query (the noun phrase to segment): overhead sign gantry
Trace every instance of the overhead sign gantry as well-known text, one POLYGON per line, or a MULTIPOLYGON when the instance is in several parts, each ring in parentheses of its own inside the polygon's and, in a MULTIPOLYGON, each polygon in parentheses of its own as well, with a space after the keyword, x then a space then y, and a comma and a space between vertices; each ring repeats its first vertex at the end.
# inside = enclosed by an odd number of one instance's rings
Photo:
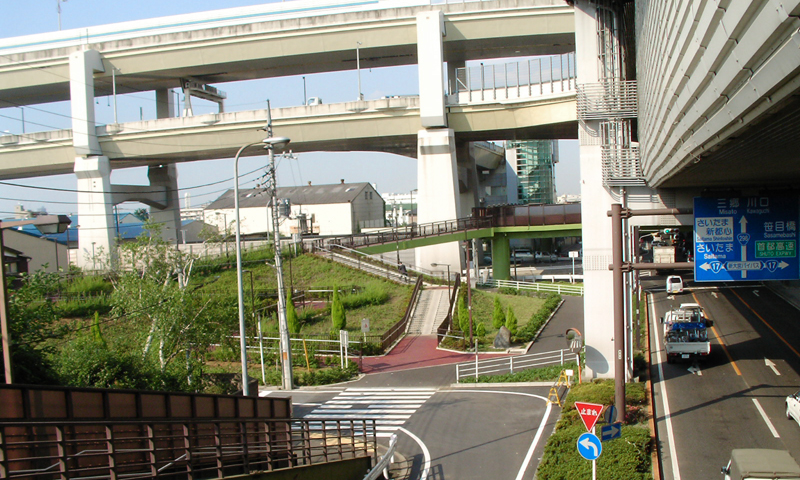
POLYGON ((695 281, 732 281, 791 280, 800 278, 800 272, 797 251, 799 214, 798 195, 784 194, 771 194, 756 196, 695 197, 694 202, 694 223, 695 281))

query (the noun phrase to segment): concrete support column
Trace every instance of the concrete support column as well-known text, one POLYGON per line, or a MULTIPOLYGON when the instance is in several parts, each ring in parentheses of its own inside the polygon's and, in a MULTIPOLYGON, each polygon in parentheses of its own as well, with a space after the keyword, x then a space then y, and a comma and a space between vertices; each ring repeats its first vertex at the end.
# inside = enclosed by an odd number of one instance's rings
POLYGON ((181 227, 179 195, 177 177, 178 179, 176 164, 172 163, 159 166, 150 166, 148 169, 148 176, 151 188, 156 187, 164 187, 166 196, 165 206, 161 209, 151 206, 150 213, 150 221, 160 225, 162 239, 170 243, 180 243, 181 239, 180 227, 181 227))
MULTIPOLYGON (((164 187, 166 195, 164 206, 160 209, 151 205, 150 212, 151 221, 160 225, 162 239, 170 243, 180 243, 181 239, 180 198, 178 188, 178 175, 176 165, 172 163, 158 166, 149 166, 148 171, 148 176, 150 183, 150 187, 164 187)), ((157 119, 174 117, 175 110, 173 93, 172 89, 156 90, 157 110, 157 119)))
POLYGON ((95 131, 94 73, 105 71, 99 52, 95 50, 86 50, 71 53, 69 59, 70 91, 70 97, 72 124, 73 144, 76 155, 103 155, 95 131))
POLYGON ((171 89, 160 89, 156 91, 156 116, 158 119, 167 118, 171 118, 175 116, 175 112, 174 91, 171 89))
POLYGON ((444 61, 443 53, 444 21, 442 11, 430 11, 417 14, 418 67, 420 100, 420 115, 422 126, 426 128, 447 127, 444 92, 445 88, 443 67, 444 61))
POLYGON ((79 234, 78 239, 79 251, 77 257, 78 267, 89 270, 98 270, 105 269, 107 264, 113 265, 116 258, 116 246, 114 240, 115 231, 114 226, 112 188, 110 182, 110 163, 108 158, 104 156, 93 156, 89 157, 76 157, 74 171, 77 177, 79 234))
POLYGON ((469 216, 472 212, 472 208, 478 205, 479 200, 478 191, 478 179, 475 158, 471 156, 468 142, 459 142, 456 146, 456 156, 458 168, 459 189, 458 193, 459 209, 463 216, 469 216))
MULTIPOLYGON (((586 368, 584 375, 588 378, 613 378, 616 373, 614 367, 614 334, 612 282, 614 277, 609 269, 612 259, 612 245, 611 222, 607 214, 615 200, 611 192, 603 183, 600 140, 597 136, 599 121, 579 122, 581 191, 582 202, 581 207, 583 236, 584 298, 586 368)), ((578 84, 598 83, 597 68, 591 66, 597 64, 597 31, 595 15, 596 5, 586 0, 578 0, 575 4, 576 64, 586 67, 579 69, 578 84)))
MULTIPOLYGON (((455 138, 453 129, 437 129, 418 131, 418 166, 417 223, 421 224, 445 220, 452 220, 462 216, 460 208, 455 138)), ((441 263, 450 264, 452 273, 461 271, 463 265, 457 242, 431 246, 416 249, 416 264, 424 268, 430 268, 430 263, 441 263)))
POLYGON ((497 280, 511 280, 510 269, 510 239, 504 234, 494 235, 492 239, 492 268, 493 278, 497 280))

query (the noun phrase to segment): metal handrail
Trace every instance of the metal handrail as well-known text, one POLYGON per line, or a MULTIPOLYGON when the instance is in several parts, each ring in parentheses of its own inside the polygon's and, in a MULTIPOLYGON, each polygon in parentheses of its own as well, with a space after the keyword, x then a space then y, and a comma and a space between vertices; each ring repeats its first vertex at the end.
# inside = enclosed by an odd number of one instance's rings
POLYGON ((0 460, 0 478, 50 479, 55 475, 65 478, 160 478, 169 476, 192 479, 213 476, 220 478, 232 471, 246 474, 257 471, 271 471, 344 459, 377 456, 377 427, 374 419, 325 420, 242 418, 214 418, 204 419, 191 418, 105 419, 83 420, 55 419, 39 420, 30 418, 10 421, 0 420, 0 460))
POLYGON ((484 286, 501 288, 505 287, 510 288, 514 288, 518 290, 528 290, 544 292, 553 292, 561 294, 584 295, 584 287, 577 285, 566 285, 538 282, 530 282, 507 280, 488 279, 487 281, 479 284, 484 286))
MULTIPOLYGON (((563 365, 571 360, 570 358, 573 353, 571 349, 562 349, 546 352, 511 356, 460 363, 456 365, 456 378, 457 384, 462 378, 473 377, 477 379, 480 375, 497 375, 535 368, 552 365, 563 365)), ((579 358, 576 355, 576 362, 579 358)))

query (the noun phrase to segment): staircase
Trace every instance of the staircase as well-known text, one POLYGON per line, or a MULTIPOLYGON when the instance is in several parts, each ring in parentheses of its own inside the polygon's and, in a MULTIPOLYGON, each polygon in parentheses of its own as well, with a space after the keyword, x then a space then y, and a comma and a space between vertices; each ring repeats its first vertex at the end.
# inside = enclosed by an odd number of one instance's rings
POLYGON ((449 306, 448 288, 426 288, 421 293, 416 309, 409 325, 408 335, 428 335, 435 334, 435 330, 441 323, 447 314, 447 310, 449 306))

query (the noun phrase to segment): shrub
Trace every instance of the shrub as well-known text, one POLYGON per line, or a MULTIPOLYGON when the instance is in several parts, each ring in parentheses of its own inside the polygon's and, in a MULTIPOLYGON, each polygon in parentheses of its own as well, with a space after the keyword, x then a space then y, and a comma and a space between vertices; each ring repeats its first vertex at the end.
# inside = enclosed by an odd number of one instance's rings
MULTIPOLYGON (((614 382, 607 380, 599 380, 594 382, 575 385, 568 395, 555 431, 548 440, 536 477, 543 480, 564 479, 583 479, 591 475, 591 463, 582 458, 575 447, 576 441, 585 429, 574 407, 575 400, 606 405, 614 404, 614 382)), ((621 438, 603 443, 603 454, 597 461, 597 477, 617 480, 638 479, 647 480, 652 479, 650 460, 650 433, 646 424, 623 425, 621 438)), ((636 408, 644 403, 644 384, 638 383, 626 384, 626 398, 629 406, 636 408)))
POLYGON ((469 332, 469 312, 466 305, 466 302, 463 296, 459 296, 457 307, 458 325, 459 329, 463 332, 469 332))
POLYGON ((475 332, 478 337, 484 337, 486 334, 486 329, 484 324, 482 321, 478 321, 476 327, 476 332, 475 332))
POLYGON ((113 285, 103 277, 98 275, 82 276, 74 276, 70 281, 68 281, 63 289, 64 293, 76 295, 109 294, 113 292, 113 285))
POLYGON ((386 303, 390 297, 388 291, 378 285, 372 284, 365 289, 357 293, 342 296, 341 301, 345 309, 354 309, 369 306, 380 305, 386 303))
POLYGON ((287 305, 287 325, 289 333, 294 334, 298 334, 301 328, 297 312, 292 302, 288 300, 287 305))
POLYGON ((510 306, 507 313, 505 326, 510 332, 513 337, 517 334, 517 320, 512 308, 510 306))
POLYGON ((60 301, 53 306, 61 318, 88 318, 96 313, 105 314, 110 313, 112 306, 109 297, 104 296, 94 296, 79 298, 74 298, 64 301, 60 301))
POLYGON ((499 297, 495 296, 494 301, 493 320, 492 324, 495 329, 500 329, 504 324, 506 319, 500 302, 499 297))
POLYGON ((338 292, 338 287, 335 286, 331 306, 332 333, 337 334, 339 330, 344 330, 346 327, 346 313, 338 292))

